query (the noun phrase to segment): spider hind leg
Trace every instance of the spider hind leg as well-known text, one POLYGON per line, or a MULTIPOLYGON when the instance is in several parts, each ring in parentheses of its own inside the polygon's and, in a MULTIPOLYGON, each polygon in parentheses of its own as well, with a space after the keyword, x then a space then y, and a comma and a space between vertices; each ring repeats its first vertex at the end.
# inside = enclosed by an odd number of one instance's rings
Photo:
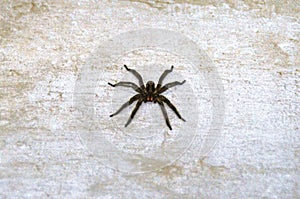
POLYGON ((125 125, 126 128, 131 122, 137 112, 143 101, 143 98, 140 98, 132 112, 126 124, 125 125))
POLYGON ((114 113, 109 116, 112 117, 118 114, 124 109, 130 105, 135 101, 139 99, 141 95, 139 94, 136 95, 131 98, 130 99, 130 100, 125 103, 114 113))
POLYGON ((180 115, 180 114, 176 107, 171 103, 169 99, 168 99, 162 95, 159 96, 159 97, 162 102, 164 102, 174 111, 178 118, 185 122, 187 121, 180 115))
POLYGON ((167 112, 163 103, 164 102, 158 101, 158 105, 159 104, 162 111, 163 115, 165 119, 165 121, 170 130, 172 130, 172 129, 168 116, 167 112))

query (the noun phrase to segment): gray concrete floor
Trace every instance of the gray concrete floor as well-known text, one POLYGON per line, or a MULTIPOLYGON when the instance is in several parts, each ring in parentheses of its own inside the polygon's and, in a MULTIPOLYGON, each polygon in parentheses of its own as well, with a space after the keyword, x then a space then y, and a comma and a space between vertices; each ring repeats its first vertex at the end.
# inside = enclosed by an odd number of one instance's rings
POLYGON ((37 1, 30 0, 6 1, 0 3, 0 198, 72 197, 77 198, 263 198, 299 198, 300 134, 299 126, 300 26, 299 19, 300 3, 296 1, 165 1, 134 0, 130 1, 37 1), (174 65, 174 71, 168 75, 165 82, 186 80, 185 84, 164 93, 176 106, 187 122, 180 121, 171 110, 167 109, 174 131, 168 131, 158 105, 143 104, 131 124, 127 128, 123 127, 134 105, 112 118, 107 117, 135 93, 129 88, 112 88, 106 83, 129 80, 137 82, 132 75, 124 70, 123 63, 139 71, 146 80, 157 80, 162 72, 174 65))

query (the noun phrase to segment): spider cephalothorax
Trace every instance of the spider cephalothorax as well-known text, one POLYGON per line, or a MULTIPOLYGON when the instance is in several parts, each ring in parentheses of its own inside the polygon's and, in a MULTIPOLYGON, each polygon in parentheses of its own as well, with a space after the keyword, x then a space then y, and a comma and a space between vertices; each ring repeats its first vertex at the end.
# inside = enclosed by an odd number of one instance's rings
POLYGON ((115 84, 108 83, 109 85, 114 87, 118 86, 129 87, 133 88, 138 94, 135 95, 129 99, 129 101, 122 105, 114 114, 110 115, 111 118, 119 113, 125 108, 132 104, 133 102, 138 101, 127 122, 125 125, 126 128, 128 126, 143 102, 145 103, 150 102, 157 103, 159 104, 166 122, 166 123, 170 130, 172 129, 166 110, 164 104, 165 103, 170 107, 181 120, 185 121, 181 116, 176 108, 164 95, 160 95, 168 89, 175 86, 184 84, 185 80, 181 82, 176 81, 166 84, 162 87, 162 82, 165 77, 169 73, 173 71, 173 65, 170 70, 165 70, 159 79, 157 86, 155 88, 155 84, 153 81, 149 81, 144 85, 142 77, 136 70, 130 69, 124 64, 125 69, 130 72, 135 76, 136 76, 139 81, 139 86, 132 82, 126 82, 122 81, 115 84))

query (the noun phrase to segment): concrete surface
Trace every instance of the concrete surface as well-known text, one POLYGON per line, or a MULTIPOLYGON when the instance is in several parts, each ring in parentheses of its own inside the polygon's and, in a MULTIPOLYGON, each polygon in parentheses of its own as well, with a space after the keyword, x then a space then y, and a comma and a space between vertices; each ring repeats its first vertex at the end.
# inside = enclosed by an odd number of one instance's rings
MULTIPOLYGON (((1 69, 0 92, 0 198, 43 198, 47 197, 100 198, 300 198, 300 132, 299 128, 300 60, 299 48, 300 28, 300 3, 296 1, 237 1, 233 0, 223 1, 166 1, 135 0, 131 1, 47 1, 29 0, 11 1, 5 0, 0 3, 0 65, 1 69), (145 80, 156 80, 163 71, 174 65, 174 70, 165 82, 186 79, 187 83, 165 93, 176 106, 188 122, 182 122, 168 109, 174 132, 167 129, 158 106, 147 104, 143 105, 128 128, 123 127, 133 107, 133 105, 114 118, 107 117, 135 93, 127 88, 112 88, 107 85, 107 81, 115 83, 120 80, 136 80, 122 68, 124 63, 140 71, 145 80), (175 43, 175 51, 151 47, 145 40, 152 38, 151 34, 142 38, 141 48, 127 50, 126 45, 133 46, 135 40, 126 40, 120 48, 123 54, 107 59, 100 57, 118 51, 117 45, 105 49, 105 42, 122 41, 119 36, 130 31, 140 31, 148 28, 167 30, 185 37, 187 42, 175 43), (179 46, 185 46, 190 40, 200 48, 201 64, 197 65, 181 53, 194 51, 185 51, 179 46), (219 75, 215 80, 216 86, 208 78, 212 71, 219 75)), ((165 45, 174 43, 168 37, 165 45)))

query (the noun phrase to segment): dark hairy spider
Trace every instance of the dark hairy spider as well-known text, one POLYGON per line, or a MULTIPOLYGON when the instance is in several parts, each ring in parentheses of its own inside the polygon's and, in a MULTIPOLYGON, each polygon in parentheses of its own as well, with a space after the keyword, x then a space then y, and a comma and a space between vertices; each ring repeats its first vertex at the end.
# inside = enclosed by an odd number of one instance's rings
POLYGON ((136 105, 131 114, 125 126, 126 127, 129 125, 143 102, 145 103, 149 102, 158 103, 161 109, 167 125, 171 131, 172 129, 164 104, 165 103, 170 107, 181 120, 185 121, 180 114, 176 108, 166 97, 161 94, 170 88, 175 86, 184 84, 186 82, 185 80, 181 82, 176 81, 166 84, 162 87, 162 82, 165 77, 173 70, 174 66, 172 66, 170 70, 165 70, 160 77, 157 85, 155 88, 155 83, 152 81, 148 81, 145 88, 142 77, 137 71, 133 69, 129 69, 126 65, 124 65, 125 69, 133 74, 137 78, 139 82, 139 86, 132 82, 122 81, 115 84, 107 83, 113 87, 121 86, 125 87, 129 87, 133 89, 138 93, 132 97, 125 103, 114 113, 109 116, 112 117, 119 113, 125 108, 132 104, 133 102, 137 101, 136 105))

